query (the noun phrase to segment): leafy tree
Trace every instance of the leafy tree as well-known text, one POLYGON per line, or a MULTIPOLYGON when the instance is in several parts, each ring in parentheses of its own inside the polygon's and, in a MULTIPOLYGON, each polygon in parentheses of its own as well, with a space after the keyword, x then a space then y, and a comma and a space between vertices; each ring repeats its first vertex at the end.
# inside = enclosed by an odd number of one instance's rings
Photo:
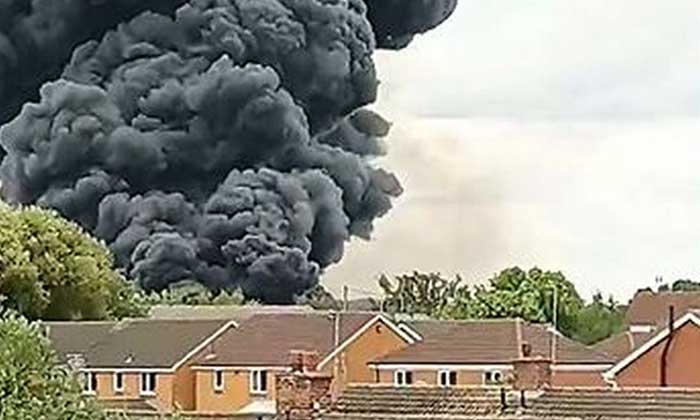
POLYGON ((107 416, 91 401, 84 399, 81 394, 81 388, 74 374, 59 366, 46 338, 42 334, 38 326, 30 323, 18 315, 6 313, 0 319, 0 419, 25 420, 106 420, 107 416))
POLYGON ((577 315, 576 326, 572 334, 572 338, 589 345, 596 343, 609 337, 623 330, 625 313, 622 307, 610 296, 606 302, 601 293, 597 293, 593 296, 593 300, 580 310, 577 315))
POLYGON ((577 326, 577 315, 585 304, 577 292, 574 285, 560 272, 544 271, 538 268, 533 268, 527 272, 517 267, 504 270, 489 280, 488 285, 476 287, 474 292, 468 295, 453 306, 451 316, 457 318, 513 318, 518 317, 532 322, 545 323, 554 323, 556 306, 556 319, 558 327, 564 334, 573 335, 577 326))
POLYGON ((294 301, 298 305, 307 305, 317 310, 332 310, 337 311, 341 310, 343 306, 342 302, 338 301, 332 294, 321 285, 319 284, 302 295, 294 301))
POLYGON ((98 319, 142 315, 144 307, 140 306, 134 290, 113 268, 113 259, 106 247, 82 231, 78 226, 59 217, 56 213, 36 208, 26 208, 14 209, 0 202, 0 293, 3 305, 15 310, 30 319, 98 319))
POLYGON ((149 305, 163 304, 164 305, 242 305, 246 303, 243 294, 239 290, 227 291, 229 290, 213 291, 208 289, 200 283, 193 281, 188 280, 175 283, 170 285, 169 288, 159 293, 154 293, 146 297, 146 300, 149 305))
POLYGON ((689 279, 680 279, 676 281, 671 285, 671 291, 676 292, 696 292, 700 291, 700 283, 689 279))
POLYGON ((383 274, 378 281, 384 295, 383 306, 384 310, 394 313, 403 313, 412 315, 421 314, 436 317, 444 317, 457 300, 468 298, 468 288, 461 285, 462 279, 458 276, 453 280, 446 279, 437 273, 422 273, 415 271, 411 274, 395 276, 394 282, 383 274))

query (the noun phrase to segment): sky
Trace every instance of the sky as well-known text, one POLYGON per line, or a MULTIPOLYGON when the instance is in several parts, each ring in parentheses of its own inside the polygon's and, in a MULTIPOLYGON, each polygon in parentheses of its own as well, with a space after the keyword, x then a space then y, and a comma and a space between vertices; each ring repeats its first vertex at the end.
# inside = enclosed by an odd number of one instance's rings
POLYGON ((392 275, 418 270, 461 275, 468 283, 482 283, 502 269, 516 265, 564 272, 586 298, 597 290, 625 301, 639 288, 653 285, 657 275, 669 281, 681 278, 700 279, 700 24, 700 3, 696 0, 518 0, 461 0, 456 13, 444 26, 417 39, 408 49, 398 52, 379 52, 376 58, 381 81, 380 99, 374 108, 393 123, 386 156, 376 163, 395 172, 406 190, 391 212, 377 224, 371 241, 356 239, 349 244, 344 260, 324 273, 323 282, 337 296, 346 284, 354 298, 377 293, 376 280, 381 273, 392 275))

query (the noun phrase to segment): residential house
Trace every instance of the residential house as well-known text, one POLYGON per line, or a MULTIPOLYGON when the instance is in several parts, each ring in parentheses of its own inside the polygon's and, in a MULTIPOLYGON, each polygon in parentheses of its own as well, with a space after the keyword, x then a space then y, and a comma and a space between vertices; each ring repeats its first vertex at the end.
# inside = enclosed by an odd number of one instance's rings
POLYGON ((700 292, 657 292, 644 291, 636 294, 631 303, 626 315, 626 330, 596 345, 596 350, 610 355, 616 361, 615 366, 606 373, 607 380, 613 385, 619 387, 700 387, 700 361, 696 352, 698 341, 697 319, 700 308, 700 292), (673 321, 674 327, 670 329, 670 321, 673 321))
POLYGON ((84 382, 84 392, 110 404, 128 406, 132 403, 138 406, 148 405, 160 411, 194 410, 194 374, 191 368, 191 359, 209 342, 227 330, 235 327, 235 322, 224 320, 127 320, 116 323, 45 323, 44 328, 54 347, 66 363, 76 369, 82 374, 84 382))
POLYGON ((315 312, 311 313, 259 314, 241 324, 239 328, 228 331, 213 341, 194 358, 193 369, 195 373, 196 399, 196 410, 201 413, 224 412, 263 417, 275 415, 276 409, 276 377, 290 369, 289 354, 297 351, 316 352, 319 356, 315 369, 333 378, 333 392, 340 392, 347 384, 371 382, 374 374, 367 364, 373 359, 406 347, 415 342, 414 338, 385 317, 374 313, 351 313, 315 312))
POLYGON ((641 291, 635 295, 627 310, 625 318, 625 330, 595 345, 596 350, 606 353, 612 356, 618 361, 622 360, 654 336, 661 330, 668 326, 669 308, 673 307, 675 316, 684 314, 691 310, 696 309, 700 310, 700 292, 663 292, 641 291))
POLYGON ((655 333, 630 353, 619 361, 605 373, 605 379, 615 387, 630 388, 666 387, 677 388, 700 388, 700 313, 692 310, 676 320, 669 326, 655 333))
POLYGON ((614 360, 609 356, 569 339, 545 325, 531 324, 518 319, 507 320, 443 321, 420 321, 410 323, 410 328, 418 333, 420 341, 408 347, 374 359, 370 365, 375 371, 375 382, 400 386, 411 385, 466 386, 486 385, 498 386, 509 383, 512 379, 516 363, 522 360, 537 358, 551 371, 551 386, 605 387, 602 373, 612 367, 614 360))

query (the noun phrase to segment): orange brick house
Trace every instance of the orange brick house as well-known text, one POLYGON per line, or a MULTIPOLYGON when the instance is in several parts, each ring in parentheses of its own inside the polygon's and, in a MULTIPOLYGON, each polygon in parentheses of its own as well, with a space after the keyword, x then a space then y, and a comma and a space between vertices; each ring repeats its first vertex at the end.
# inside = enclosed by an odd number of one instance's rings
POLYGON ((255 418, 270 418, 276 413, 276 377, 291 371, 289 356, 294 352, 311 352, 321 355, 315 369, 333 377, 333 392, 338 393, 349 383, 370 381, 373 375, 367 363, 374 358, 408 346, 414 342, 414 338, 383 315, 368 313, 293 312, 261 313, 247 313, 236 320, 198 319, 179 320, 169 319, 128 320, 121 322, 52 322, 43 324, 47 335, 64 363, 79 371, 84 379, 85 393, 96 397, 106 407, 120 410, 166 412, 178 411, 202 414, 226 414, 255 418))
POLYGON ((77 369, 83 377, 85 393, 114 405, 118 402, 122 406, 128 408, 132 405, 166 411, 194 409, 194 374, 191 368, 191 359, 206 345, 227 330, 237 327, 235 322, 223 320, 128 320, 117 323, 111 322, 84 323, 56 322, 45 323, 44 329, 63 362, 77 369))
POLYGON ((612 367, 614 361, 611 357, 567 338, 546 326, 528 323, 519 319, 506 320, 452 321, 422 321, 409 324, 422 336, 421 341, 409 347, 375 359, 370 365, 375 371, 375 382, 400 386, 417 385, 435 385, 444 387, 459 386, 500 386, 511 383, 515 364, 526 359, 543 359, 551 373, 547 381, 552 386, 602 387, 606 385, 601 374, 612 367))
POLYGON ((700 388, 700 313, 690 310, 666 328, 657 332, 650 338, 621 360, 605 373, 606 380, 615 387, 628 388, 668 387, 675 388, 700 388))
POLYGON ((409 346, 415 341, 413 337, 384 316, 370 313, 338 313, 316 312, 312 313, 259 314, 244 323, 237 329, 231 330, 214 340, 193 359, 196 389, 196 410, 201 413, 218 413, 223 412, 262 417, 275 415, 276 386, 275 381, 278 374, 289 371, 289 354, 295 351, 317 352, 321 358, 315 369, 333 377, 332 390, 337 394, 349 383, 364 383, 372 381, 373 373, 368 364, 372 359, 409 346))

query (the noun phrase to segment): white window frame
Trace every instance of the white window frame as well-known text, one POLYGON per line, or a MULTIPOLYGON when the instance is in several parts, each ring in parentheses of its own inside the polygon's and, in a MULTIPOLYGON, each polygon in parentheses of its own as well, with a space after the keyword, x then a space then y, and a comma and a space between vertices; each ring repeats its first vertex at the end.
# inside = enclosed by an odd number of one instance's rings
POLYGON ((150 396, 156 394, 157 382, 157 373, 153 372, 142 372, 140 375, 140 395, 145 395, 150 396))
POLYGON ((261 369, 254 369, 249 372, 250 384, 249 382, 250 393, 253 395, 265 395, 268 393, 269 383, 269 378, 267 374, 267 370, 261 369), (265 377, 264 384, 265 384, 265 388, 262 387, 263 383, 263 376, 265 377))
POLYGON ((124 392, 124 372, 120 371, 115 371, 113 374, 113 391, 118 394, 120 394, 124 392), (119 387, 117 378, 121 378, 121 383, 119 387))
POLYGON ((457 385, 457 371, 453 370, 445 369, 438 371, 438 385, 441 387, 453 387, 457 385), (455 380, 453 384, 450 379, 454 375, 455 380))
POLYGON ((216 369, 212 371, 212 384, 214 392, 223 392, 225 388, 225 377, 223 369, 216 369))
POLYGON ((403 387, 412 385, 413 381, 413 372, 408 370, 401 369, 394 372, 394 385, 396 386, 403 387), (409 384, 408 377, 412 378, 409 384))
POLYGON ((482 377, 484 385, 502 385, 504 381, 503 371, 499 370, 485 370, 482 377), (498 376, 499 378, 497 381, 494 376, 498 376), (487 376, 490 376, 490 379, 487 379, 487 376))
POLYGON ((83 394, 88 395, 97 395, 98 380, 96 372, 85 371, 83 374, 83 394), (95 385, 93 388, 93 384, 95 385), (94 383, 93 381, 94 378, 94 383))

